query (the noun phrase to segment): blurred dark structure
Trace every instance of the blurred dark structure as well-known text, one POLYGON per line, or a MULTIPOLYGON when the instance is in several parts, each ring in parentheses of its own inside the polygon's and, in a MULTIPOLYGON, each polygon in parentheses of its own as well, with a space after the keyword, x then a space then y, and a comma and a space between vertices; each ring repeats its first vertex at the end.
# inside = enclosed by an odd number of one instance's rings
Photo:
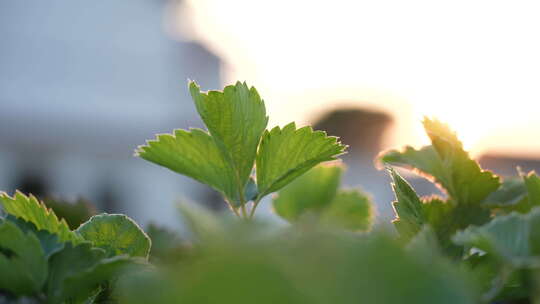
POLYGON ((493 154, 489 153, 481 156, 478 160, 482 168, 485 169, 490 170, 499 175, 503 176, 517 176, 518 172, 517 168, 519 167, 523 173, 527 173, 531 171, 535 171, 540 174, 540 159, 527 158, 523 158, 507 155, 493 154))
POLYGON ((206 195, 205 187, 188 179, 134 157, 133 152, 137 145, 143 144, 157 133, 169 132, 173 129, 202 126, 187 90, 187 79, 194 79, 205 89, 221 89, 221 59, 197 42, 175 40, 165 32, 165 14, 170 5, 179 1, 153 0, 75 1, 69 0, 29 1, 7 0, 0 2, 0 190, 12 192, 17 188, 40 196, 53 195, 71 200, 81 196, 97 204, 98 209, 114 212, 124 212, 143 223, 151 220, 174 224, 177 220, 174 204, 183 197, 197 201, 206 195))
MULTIPOLYGON (((395 199, 390 184, 391 180, 385 170, 378 170, 375 165, 376 159, 380 152, 385 149, 384 142, 386 133, 393 123, 392 117, 386 113, 367 109, 349 108, 335 110, 324 115, 314 124, 314 129, 326 131, 330 135, 340 137, 341 142, 348 145, 348 153, 341 157, 347 166, 347 170, 344 177, 345 183, 351 186, 359 187, 371 195, 376 205, 379 216, 376 220, 380 223, 388 223, 394 216, 391 202, 395 199)), ((408 180, 420 195, 440 194, 439 190, 428 181, 415 175, 407 176, 408 180)))
POLYGON ((330 135, 339 136, 342 143, 348 145, 348 154, 355 156, 361 156, 366 155, 375 157, 379 153, 382 148, 384 134, 392 122, 391 117, 386 113, 360 109, 339 109, 326 114, 315 123, 314 129, 326 131, 330 135))
POLYGON ((347 171, 345 172, 344 181, 346 185, 357 186, 370 194, 373 198, 376 204, 379 217, 376 217, 380 223, 390 220, 392 216, 392 208, 390 203, 393 199, 393 195, 391 190, 388 186, 389 178, 385 171, 378 171, 374 165, 374 160, 383 147, 385 133, 392 123, 392 117, 385 113, 371 110, 352 108, 347 108, 343 109, 337 109, 321 116, 314 124, 314 129, 326 131, 328 135, 340 137, 340 141, 348 146, 347 153, 341 157, 347 166, 347 171))

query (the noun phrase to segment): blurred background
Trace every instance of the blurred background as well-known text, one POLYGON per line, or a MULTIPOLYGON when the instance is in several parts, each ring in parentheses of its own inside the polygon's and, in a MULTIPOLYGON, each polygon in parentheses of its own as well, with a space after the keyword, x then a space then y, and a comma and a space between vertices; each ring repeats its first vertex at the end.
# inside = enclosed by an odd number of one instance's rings
MULTIPOLYGON (((12 194, 15 188, 41 197, 52 196, 72 200, 82 197, 95 203, 100 210, 125 213, 144 224, 153 221, 175 226, 178 222, 175 204, 180 200, 200 201, 217 210, 224 206, 217 195, 202 185, 133 156, 133 149, 158 133, 166 133, 176 128, 203 127, 187 91, 187 79, 194 79, 204 90, 218 89, 237 80, 256 86, 266 103, 271 127, 294 121, 301 125, 310 124, 340 138, 351 147, 344 159, 348 166, 345 184, 358 186, 371 193, 383 218, 390 218, 392 195, 386 174, 374 168, 373 159, 383 149, 411 144, 417 146, 427 143, 421 124, 423 115, 436 117, 450 124, 473 155, 487 168, 504 175, 513 175, 518 164, 525 171, 540 168, 540 142, 538 138, 540 107, 540 44, 536 38, 540 23, 537 17, 540 7, 535 1, 406 1, 374 0, 357 1, 153 0, 98 0, 92 1, 54 0, 1 0, 0 5, 0 189, 12 194)), ((438 191, 421 179, 412 179, 421 195, 438 191)))

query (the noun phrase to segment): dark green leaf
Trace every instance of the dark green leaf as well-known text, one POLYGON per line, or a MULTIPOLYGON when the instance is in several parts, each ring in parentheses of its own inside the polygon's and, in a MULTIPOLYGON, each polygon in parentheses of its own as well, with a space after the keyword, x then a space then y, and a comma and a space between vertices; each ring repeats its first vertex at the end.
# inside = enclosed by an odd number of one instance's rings
POLYGON ((35 235, 38 239, 44 252, 46 259, 47 259, 53 254, 63 249, 65 243, 59 239, 58 235, 51 233, 46 230, 38 230, 34 224, 25 221, 20 218, 17 218, 11 215, 6 216, 6 220, 13 223, 26 234, 31 233, 35 235))
MULTIPOLYGON (((96 265, 100 260, 104 259, 106 255, 105 251, 99 248, 92 248, 91 243, 82 243, 75 246, 70 243, 66 243, 64 249, 54 254, 50 260, 50 268, 46 291, 48 298, 48 303, 60 303, 68 298, 73 291, 71 291, 71 286, 68 284, 67 279, 96 265)), ((89 294, 85 296, 91 296, 89 294)))
POLYGON ((3 221, 0 225, 0 290, 6 290, 18 295, 30 295, 41 290, 47 276, 47 261, 44 253, 39 241, 36 236, 31 233, 25 233, 13 223, 9 221, 3 221))

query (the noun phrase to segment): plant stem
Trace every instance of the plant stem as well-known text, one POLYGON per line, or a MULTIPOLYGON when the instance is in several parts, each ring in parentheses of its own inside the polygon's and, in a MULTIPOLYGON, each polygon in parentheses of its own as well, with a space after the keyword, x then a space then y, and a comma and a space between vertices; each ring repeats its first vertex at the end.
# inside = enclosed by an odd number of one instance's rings
POLYGON ((240 203, 241 207, 242 217, 245 219, 247 219, 247 211, 245 206, 246 204, 247 203, 245 198, 243 189, 240 189, 239 194, 240 203))
POLYGON ((252 219, 254 215, 256 209, 259 203, 262 198, 261 197, 257 197, 254 201, 253 203, 253 207, 252 207, 249 215, 249 219, 252 219))

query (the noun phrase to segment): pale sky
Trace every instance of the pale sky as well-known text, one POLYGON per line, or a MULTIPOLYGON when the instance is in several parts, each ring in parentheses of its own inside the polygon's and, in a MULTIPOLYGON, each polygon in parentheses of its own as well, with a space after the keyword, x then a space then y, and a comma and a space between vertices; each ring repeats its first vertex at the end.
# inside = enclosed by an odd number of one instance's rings
POLYGON ((257 87, 266 102, 272 124, 283 124, 293 120, 304 123, 328 107, 338 106, 342 102, 373 106, 390 111, 398 120, 391 145, 426 143, 426 139, 421 132, 421 118, 425 115, 437 117, 450 124, 473 153, 478 154, 488 149, 523 154, 540 154, 540 38, 540 1, 490 1, 458 0, 448 1, 422 0, 392 1, 388 0, 354 1, 275 0, 271 1, 243 0, 186 0, 185 17, 179 15, 180 28, 189 27, 193 38, 202 41, 225 60, 224 78, 227 83, 241 80, 257 87))

